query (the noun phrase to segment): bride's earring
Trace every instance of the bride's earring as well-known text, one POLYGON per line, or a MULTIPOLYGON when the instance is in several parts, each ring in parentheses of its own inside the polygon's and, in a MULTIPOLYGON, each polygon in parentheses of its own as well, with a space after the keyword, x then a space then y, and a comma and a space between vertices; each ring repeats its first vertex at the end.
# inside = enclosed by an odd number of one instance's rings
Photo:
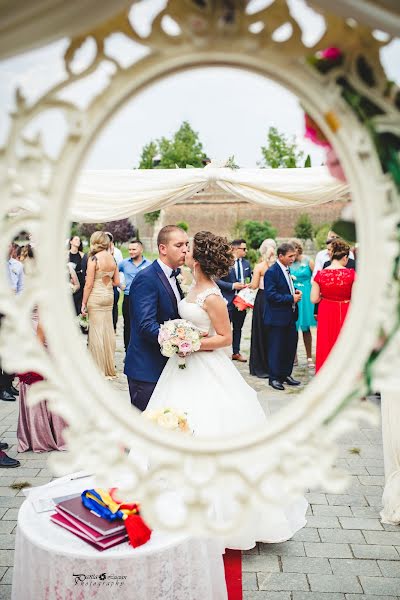
POLYGON ((193 276, 194 281, 196 278, 196 266, 197 265, 193 264, 192 274, 193 276))

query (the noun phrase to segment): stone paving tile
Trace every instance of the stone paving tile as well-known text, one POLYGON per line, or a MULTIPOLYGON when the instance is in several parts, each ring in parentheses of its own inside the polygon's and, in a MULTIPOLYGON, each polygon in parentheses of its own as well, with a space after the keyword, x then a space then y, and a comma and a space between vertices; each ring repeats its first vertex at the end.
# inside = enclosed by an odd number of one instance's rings
POLYGON ((310 592, 299 592, 295 591, 292 596, 292 600, 345 600, 345 595, 341 593, 332 593, 310 592))
POLYGON ((369 506, 374 507, 376 507, 380 509, 382 508, 382 494, 377 495, 367 494, 365 497, 368 502, 369 506))
POLYGON ((366 577, 360 576, 360 582, 364 592, 368 594, 372 594, 384 596, 388 596, 392 595, 396 596, 400 590, 400 578, 376 577, 366 577))
POLYGON ((243 572, 242 575, 242 587, 243 591, 252 590, 258 590, 258 586, 256 573, 254 572, 243 572))
POLYGON ((305 542, 304 546, 307 557, 316 557, 339 558, 352 558, 352 553, 349 545, 340 543, 309 543, 305 542))
POLYGON ((258 555, 243 555, 242 566, 243 571, 261 572, 280 572, 280 569, 278 556, 262 554, 258 555))
POLYGON ((337 517, 331 516, 332 517, 326 516, 309 516, 307 519, 307 527, 314 528, 340 528, 341 526, 337 517))
POLYGON ((0 566, 7 566, 5 567, 13 566, 13 553, 7 550, 0 550, 0 566))
POLYGON ((382 573, 376 561, 366 559, 362 560, 350 559, 330 559, 329 561, 334 575, 353 575, 360 576, 358 575, 377 576, 382 576, 382 573))
POLYGON ((11 598, 11 585, 1 585, 0 583, 0 600, 10 600, 11 598))
POLYGON ((332 574, 332 570, 327 558, 294 557, 282 557, 282 566, 283 572, 292 573, 309 573, 332 574))
POLYGON ((382 531, 383 529, 379 519, 367 518, 345 517, 339 517, 340 525, 345 529, 352 529, 373 530, 382 531))
POLYGON ((329 506, 321 505, 313 505, 312 508, 313 514, 316 516, 333 516, 337 517, 346 516, 352 516, 352 511, 349 506, 331 505, 333 506, 327 505, 329 506))
POLYGON ((313 542, 317 542, 321 540, 318 534, 318 530, 317 529, 309 528, 306 527, 299 531, 294 535, 292 539, 295 541, 313 542))
POLYGON ((400 533, 381 531, 365 531, 364 534, 366 540, 368 544, 396 545, 400 545, 400 533))
POLYGON ((324 575, 323 577, 313 574, 309 574, 308 579, 311 587, 311 591, 320 592, 339 592, 343 593, 358 592, 362 593, 363 590, 356 576, 343 576, 337 577, 334 575, 324 575))
MULTIPOLYGON (((357 530, 329 529, 319 529, 318 531, 322 542, 341 543, 349 544, 352 543, 361 544, 366 542, 361 531, 357 530)), ((382 534, 387 532, 371 532, 374 533, 380 533, 382 534)))
POLYGON ((1 584, 12 584, 13 568, 14 567, 9 567, 4 575, 1 580, 1 584))
POLYGON ((301 590, 308 591, 309 588, 306 576, 304 574, 294 573, 257 573, 258 586, 260 590, 277 591, 282 591, 301 590))
MULTIPOLYGON (((379 519, 379 511, 378 507, 372 506, 369 506, 365 507, 351 507, 351 511, 354 517, 363 518, 375 518, 379 519)), ((346 516, 348 515, 343 515, 346 516)))
MULTIPOLYGON (((388 577, 400 578, 400 562, 396 561, 378 560, 378 564, 383 576, 388 577)), ((398 591, 400 594, 400 587, 398 591)))
POLYGON ((271 554, 281 556, 305 556, 304 543, 290 540, 280 544, 258 544, 259 549, 261 554, 271 554))
POLYGON ((355 545, 351 544, 351 549, 353 553, 356 558, 367 559, 373 559, 394 560, 398 560, 399 555, 396 556, 396 549, 392 546, 386 545, 355 545))
POLYGON ((367 502, 366 498, 362 495, 358 494, 359 495, 348 495, 350 494, 333 495, 327 494, 326 496, 329 505, 334 505, 355 506, 367 506, 367 502))
POLYGON ((291 600, 291 592, 278 592, 256 591, 245 591, 243 594, 243 600, 291 600))
POLYGON ((398 596, 383 596, 379 595, 379 596, 367 594, 361 594, 363 595, 355 594, 346 594, 345 596, 346 600, 400 600, 398 596))
POLYGON ((0 549, 13 550, 15 547, 15 535, 11 534, 0 534, 0 549))
POLYGON ((326 505, 328 504, 326 495, 322 493, 321 493, 310 492, 306 494, 306 497, 309 503, 313 505, 326 505))

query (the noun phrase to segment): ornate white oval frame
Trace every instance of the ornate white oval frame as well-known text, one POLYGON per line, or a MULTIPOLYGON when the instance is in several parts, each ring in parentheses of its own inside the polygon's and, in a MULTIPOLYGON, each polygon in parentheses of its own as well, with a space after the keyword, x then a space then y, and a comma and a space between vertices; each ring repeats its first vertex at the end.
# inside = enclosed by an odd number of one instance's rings
POLYGON ((4 257, 14 235, 22 229, 32 231, 37 241, 37 272, 21 296, 11 294, 2 262, 0 274, 0 312, 6 315, 0 332, 0 349, 4 368, 11 372, 40 371, 47 379, 31 388, 32 400, 49 399, 53 408, 67 419, 69 454, 56 457, 64 469, 88 468, 110 482, 121 469, 133 474, 127 489, 142 501, 146 517, 153 526, 176 528, 167 514, 156 510, 157 500, 162 493, 160 473, 179 481, 185 491, 186 517, 178 526, 191 532, 220 531, 222 524, 211 521, 207 512, 207 496, 216 485, 222 486, 226 504, 236 500, 241 508, 238 519, 258 505, 273 503, 263 483, 273 480, 292 497, 310 487, 339 488, 343 481, 331 467, 335 453, 333 439, 363 416, 374 418, 373 411, 354 402, 340 413, 342 405, 364 393, 361 374, 382 329, 387 332, 394 325, 386 315, 397 306, 398 288, 392 277, 394 258, 400 253, 397 234, 398 196, 390 176, 383 174, 371 137, 343 99, 336 78, 341 74, 382 108, 381 128, 392 129, 398 116, 391 98, 383 96, 386 82, 378 57, 379 44, 365 28, 350 26, 335 17, 327 17, 327 31, 313 48, 306 48, 301 41, 301 29, 290 14, 285 2, 277 2, 261 12, 249 16, 238 8, 228 14, 223 2, 201 8, 184 0, 171 0, 166 9, 155 18, 149 38, 141 39, 124 13, 71 43, 65 57, 67 78, 30 107, 18 91, 17 105, 7 146, 0 153, 0 172, 2 188, 0 243, 4 257), (147 423, 136 411, 123 409, 85 351, 80 334, 72 324, 73 314, 65 279, 65 241, 68 225, 68 207, 83 158, 108 119, 126 102, 150 84, 181 70, 211 65, 228 66, 251 70, 277 81, 296 94, 338 152, 351 186, 361 249, 357 283, 351 313, 341 337, 322 372, 292 404, 273 417, 267 427, 233 439, 209 440, 168 434, 147 423), (62 111, 68 125, 68 135, 57 161, 50 160, 43 151, 40 139, 29 141, 24 136, 25 127, 48 108, 62 111), (103 61, 113 62, 116 71, 105 89, 85 111, 59 98, 60 92, 94 72, 103 61), (107 55, 103 40, 116 31, 148 47, 149 55, 125 69, 107 55), (347 57, 344 64, 324 76, 308 64, 304 57, 330 46, 340 47, 347 57), (89 36, 96 40, 97 52, 93 62, 77 76, 70 67, 75 52, 89 36), (378 82, 372 91, 357 75, 356 59, 362 51, 373 66, 378 82), (30 312, 37 304, 48 342, 48 352, 41 347, 31 332, 30 312), (31 194, 41 208, 7 217, 20 199, 31 194), (119 450, 121 446, 139 448, 152 459, 149 468, 119 450), (274 32, 287 22, 292 26, 292 35, 284 42, 273 41, 274 32), (180 34, 171 36, 163 30, 162 19, 168 14, 180 28, 180 34), (247 464, 263 464, 263 469, 250 474, 247 464), (258 34, 251 33, 251 26, 261 22, 264 28, 258 34), (375 241, 373 254, 369 252, 371 240, 375 241))

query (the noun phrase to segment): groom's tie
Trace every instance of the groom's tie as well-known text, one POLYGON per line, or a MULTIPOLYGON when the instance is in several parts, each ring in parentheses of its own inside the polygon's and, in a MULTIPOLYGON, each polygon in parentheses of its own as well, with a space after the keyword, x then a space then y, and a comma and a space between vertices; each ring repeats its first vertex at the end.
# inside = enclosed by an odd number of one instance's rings
MULTIPOLYGON (((288 276, 288 281, 290 292, 293 296, 295 294, 295 290, 291 274, 289 268, 286 268, 286 269, 288 276)), ((295 307, 295 303, 293 303, 292 306, 292 310, 295 311, 296 305, 295 307)))
POLYGON ((181 298, 182 299, 184 298, 184 294, 179 283, 178 279, 177 278, 179 274, 180 276, 181 270, 180 268, 176 269, 173 269, 171 273, 170 278, 175 277, 177 288, 181 298))

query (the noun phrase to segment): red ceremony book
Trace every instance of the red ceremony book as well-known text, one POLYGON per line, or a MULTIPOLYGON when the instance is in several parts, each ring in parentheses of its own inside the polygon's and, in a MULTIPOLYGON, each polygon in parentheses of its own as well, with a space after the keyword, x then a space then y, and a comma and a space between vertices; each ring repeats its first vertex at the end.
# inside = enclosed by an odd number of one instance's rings
POLYGON ((126 533, 126 529, 124 524, 121 520, 110 522, 98 515, 84 506, 80 494, 79 496, 65 500, 57 504, 56 508, 57 512, 62 512, 63 516, 69 515, 73 517, 82 524, 87 526, 99 534, 103 537, 119 533, 126 533))
POLYGON ((61 514, 55 513, 49 517, 56 524, 68 530, 78 537, 91 545, 100 551, 107 549, 124 542, 128 540, 128 536, 126 532, 117 534, 110 535, 102 539, 95 541, 85 533, 79 529, 70 521, 61 514))

